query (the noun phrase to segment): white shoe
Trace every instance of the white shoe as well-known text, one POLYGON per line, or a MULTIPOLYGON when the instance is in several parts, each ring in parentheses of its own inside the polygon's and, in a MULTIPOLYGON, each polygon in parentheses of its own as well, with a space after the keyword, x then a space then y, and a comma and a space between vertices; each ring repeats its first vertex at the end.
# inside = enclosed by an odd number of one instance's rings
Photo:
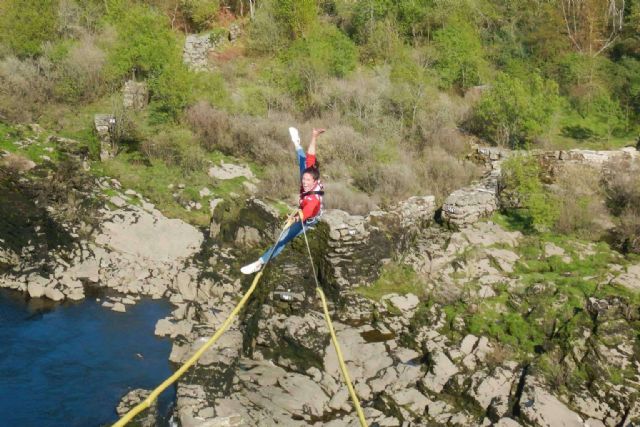
POLYGON ((296 149, 300 147, 300 140, 299 133, 297 129, 293 127, 289 127, 289 134, 290 132, 291 139, 294 144, 296 148, 296 149))
POLYGON ((265 263, 261 260, 263 259, 258 259, 258 260, 241 268, 241 272, 246 275, 252 274, 260 271, 265 263))

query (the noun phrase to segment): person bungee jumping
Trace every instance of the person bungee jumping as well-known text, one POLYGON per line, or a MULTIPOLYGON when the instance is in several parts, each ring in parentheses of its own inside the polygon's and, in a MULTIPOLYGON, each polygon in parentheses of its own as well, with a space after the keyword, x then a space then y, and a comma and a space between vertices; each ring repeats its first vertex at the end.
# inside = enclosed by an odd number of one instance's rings
POLYGON ((284 233, 275 245, 267 250, 258 260, 241 268, 242 274, 252 274, 260 271, 266 262, 271 258, 278 256, 285 246, 296 237, 315 225, 319 220, 323 210, 323 202, 324 188, 320 179, 320 174, 316 154, 317 137, 326 130, 313 128, 311 140, 306 155, 301 145, 298 130, 292 127, 288 130, 297 153, 301 180, 299 202, 299 208, 302 212, 303 222, 296 214, 295 221, 284 233))

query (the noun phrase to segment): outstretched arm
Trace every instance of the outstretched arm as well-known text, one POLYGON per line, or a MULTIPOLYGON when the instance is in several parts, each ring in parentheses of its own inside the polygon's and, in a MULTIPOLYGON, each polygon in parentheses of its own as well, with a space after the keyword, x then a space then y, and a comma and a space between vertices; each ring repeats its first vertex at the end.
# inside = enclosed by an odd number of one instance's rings
POLYGON ((317 139, 319 135, 325 132, 325 129, 321 128, 314 128, 312 132, 312 136, 311 140, 307 153, 309 155, 315 156, 316 155, 316 151, 317 139))

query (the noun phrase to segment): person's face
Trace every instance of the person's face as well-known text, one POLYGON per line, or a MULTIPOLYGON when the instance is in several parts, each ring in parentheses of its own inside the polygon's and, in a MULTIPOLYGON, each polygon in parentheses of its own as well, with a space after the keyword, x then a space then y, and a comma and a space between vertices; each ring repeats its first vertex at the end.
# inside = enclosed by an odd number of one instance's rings
POLYGON ((306 192, 311 191, 315 185, 316 181, 313 178, 311 174, 307 173, 304 173, 302 177, 302 182, 303 190, 306 192))

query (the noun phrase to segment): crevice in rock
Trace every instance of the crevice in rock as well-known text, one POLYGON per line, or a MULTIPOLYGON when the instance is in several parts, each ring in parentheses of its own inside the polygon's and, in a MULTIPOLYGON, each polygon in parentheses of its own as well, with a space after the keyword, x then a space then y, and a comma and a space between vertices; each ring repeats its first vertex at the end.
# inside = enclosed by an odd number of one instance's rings
POLYGON ((624 414, 621 420, 617 425, 616 423, 616 427, 626 427, 626 423, 630 413, 631 407, 626 407, 624 411, 624 414))
POLYGON ((517 385, 512 408, 510 416, 515 419, 519 419, 520 415, 520 402, 523 392, 527 375, 531 365, 528 362, 523 368, 517 385))

